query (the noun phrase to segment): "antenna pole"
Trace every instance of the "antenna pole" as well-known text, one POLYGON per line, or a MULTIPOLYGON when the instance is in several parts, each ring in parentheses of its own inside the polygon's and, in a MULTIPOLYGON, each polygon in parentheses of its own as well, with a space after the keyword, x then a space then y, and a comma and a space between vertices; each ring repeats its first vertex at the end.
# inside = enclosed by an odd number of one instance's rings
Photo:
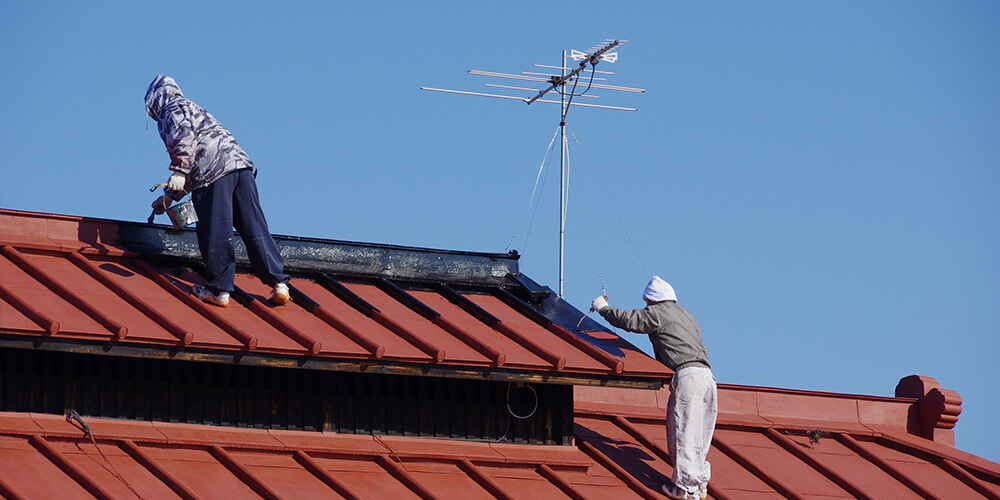
MULTIPOLYGON (((560 208, 559 231, 559 295, 561 298, 564 294, 564 256, 565 234, 565 224, 567 204, 567 196, 566 187, 567 183, 566 168, 567 144, 565 133, 565 118, 567 109, 566 92, 560 92, 561 98, 560 147, 560 208)), ((566 75, 566 51, 562 50, 562 80, 565 81, 566 75)))

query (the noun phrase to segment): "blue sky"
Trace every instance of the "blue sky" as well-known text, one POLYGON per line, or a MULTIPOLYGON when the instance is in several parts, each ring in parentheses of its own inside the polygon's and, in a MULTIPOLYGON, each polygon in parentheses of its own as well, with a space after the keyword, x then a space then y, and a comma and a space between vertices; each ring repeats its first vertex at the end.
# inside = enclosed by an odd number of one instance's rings
MULTIPOLYGON (((933 377, 965 400, 956 430, 957 448, 1000 462, 1000 436, 995 431, 1000 405, 1000 259, 1000 58, 1000 4, 989 2, 564 2, 168 2, 33 2, 6 4, 0 23, 0 207, 133 221, 147 219, 151 184, 166 181, 168 160, 153 122, 144 119, 142 95, 156 73, 173 75, 185 93, 228 126, 260 168, 258 179, 264 210, 275 234, 486 252, 520 251, 522 272, 541 283, 558 288, 558 156, 545 157, 559 120, 559 106, 420 91, 421 86, 492 93, 483 83, 504 83, 465 73, 471 69, 513 73, 538 70, 533 64, 559 65, 563 49, 585 50, 607 38, 626 39, 617 63, 597 66, 616 73, 609 83, 647 89, 644 95, 595 90, 601 104, 638 107, 638 112, 571 109, 570 183, 566 237, 566 299, 583 310, 605 288, 614 306, 637 307, 650 273, 672 282, 682 303, 697 316, 719 382, 889 396, 900 378, 914 373, 933 377), (539 196, 530 199, 537 175, 543 165, 539 196)), ((619 332, 647 351, 644 337, 619 332)))

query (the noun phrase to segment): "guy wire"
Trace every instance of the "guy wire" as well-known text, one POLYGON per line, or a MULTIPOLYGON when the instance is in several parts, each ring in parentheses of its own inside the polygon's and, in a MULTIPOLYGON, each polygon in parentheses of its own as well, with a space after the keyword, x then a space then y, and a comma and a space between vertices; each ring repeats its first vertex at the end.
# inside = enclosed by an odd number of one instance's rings
MULTIPOLYGON (((583 211, 587 220, 586 226, 590 234, 591 238, 595 264, 597 268, 597 272, 601 283, 602 295, 607 296, 606 287, 601 270, 600 261, 601 249, 596 235, 594 229, 595 225, 591 217, 589 206, 585 206, 583 211)), ((584 204, 587 205, 586 199, 588 198, 584 197, 584 204)))
POLYGON ((602 190, 626 237, 639 263, 647 277, 651 276, 646 268, 638 251, 621 217, 616 209, 606 188, 591 163, 586 151, 573 132, 569 130, 571 136, 583 152, 588 165, 602 190))
MULTIPOLYGON (((524 247, 526 247, 534 216, 536 212, 532 212, 532 205, 535 204, 535 195, 538 188, 539 182, 542 178, 542 173, 552 151, 552 148, 558 134, 558 127, 550 142, 541 162, 533 189, 524 215, 519 225, 505 247, 504 252, 506 252, 510 249, 511 245, 523 226, 530 213, 531 216, 525 240, 524 245, 520 251, 524 254, 524 247)), ((537 204, 535 208, 537 212, 537 204)))

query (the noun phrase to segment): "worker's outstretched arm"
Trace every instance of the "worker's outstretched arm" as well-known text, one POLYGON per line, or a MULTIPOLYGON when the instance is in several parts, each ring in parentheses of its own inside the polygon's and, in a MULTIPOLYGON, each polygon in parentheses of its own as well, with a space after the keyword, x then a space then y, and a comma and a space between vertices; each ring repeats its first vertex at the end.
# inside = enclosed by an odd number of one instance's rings
POLYGON ((613 326, 637 333, 648 333, 656 330, 657 326, 653 318, 646 309, 623 310, 609 305, 606 297, 597 297, 592 304, 592 308, 600 314, 613 326))

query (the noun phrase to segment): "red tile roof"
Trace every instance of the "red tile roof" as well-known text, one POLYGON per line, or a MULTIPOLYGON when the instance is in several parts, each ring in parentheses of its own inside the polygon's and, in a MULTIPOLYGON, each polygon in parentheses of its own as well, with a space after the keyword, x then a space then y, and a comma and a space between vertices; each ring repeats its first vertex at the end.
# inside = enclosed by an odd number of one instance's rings
POLYGON ((345 251, 343 243, 278 238, 293 276, 293 302, 280 308, 268 304, 269 289, 247 272, 237 273, 233 304, 224 309, 202 303, 189 293, 192 285, 206 281, 195 270, 200 264, 190 231, 178 232, 152 226, 0 209, 0 333, 6 337, 73 341, 101 349, 111 340, 117 350, 130 349, 148 356, 169 348, 172 356, 197 356, 239 351, 255 355, 246 359, 330 361, 359 360, 386 366, 426 366, 440 374, 472 369, 496 379, 534 377, 578 383, 659 386, 669 370, 612 333, 589 321, 583 330, 569 332, 576 324, 559 323, 559 316, 583 316, 580 312, 552 295, 540 302, 551 311, 546 315, 524 301, 546 293, 516 271, 517 256, 450 252, 355 244, 345 251), (416 266, 439 266, 413 272, 416 266))
MULTIPOLYGON (((576 397, 576 446, 548 446, 258 429, 236 429, 186 424, 83 418, 78 421, 56 415, 0 412, 0 494, 10 498, 46 498, 55 496, 131 498, 262 496, 266 498, 525 498, 663 498, 657 489, 672 472, 667 460, 664 423, 667 389, 652 391, 578 386, 576 397)), ((720 415, 709 458, 712 465, 711 498, 1000 498, 1000 465, 905 432, 907 414, 917 403, 913 398, 883 398, 722 385, 720 415)))
MULTIPOLYGON (((0 343, 7 347, 178 360, 223 361, 227 356, 267 366, 360 370, 362 366, 394 367, 430 375, 577 384, 574 391, 574 445, 552 446, 291 430, 242 428, 0 411, 0 496, 8 498, 90 497, 197 498, 260 496, 267 498, 663 498, 658 488, 671 473, 666 450, 664 422, 668 388, 648 391, 670 375, 667 370, 613 334, 590 324, 582 331, 571 331, 581 313, 516 271, 516 257, 284 238, 279 240, 296 287, 293 304, 276 308, 266 304, 267 289, 247 274, 237 276, 237 304, 220 310, 192 299, 189 285, 201 282, 192 234, 135 224, 0 209, 0 343)), ((925 377, 906 377, 893 398, 723 385, 719 391, 720 415, 709 458, 713 466, 710 498, 1000 498, 1000 465, 953 449, 953 428, 962 409, 959 396, 925 377)), ((40 371, 15 372, 25 378, 40 371)))
MULTIPOLYGON (((720 412, 708 459, 712 465, 711 498, 804 497, 858 498, 1000 498, 1000 465, 909 433, 913 414, 922 401, 912 398, 893 398, 723 385, 719 389, 720 412)), ((672 472, 667 460, 664 424, 668 388, 658 392, 580 387, 576 389, 576 426, 581 449, 587 451, 610 470, 617 468, 624 481, 633 478, 633 490, 652 489, 672 472)))

